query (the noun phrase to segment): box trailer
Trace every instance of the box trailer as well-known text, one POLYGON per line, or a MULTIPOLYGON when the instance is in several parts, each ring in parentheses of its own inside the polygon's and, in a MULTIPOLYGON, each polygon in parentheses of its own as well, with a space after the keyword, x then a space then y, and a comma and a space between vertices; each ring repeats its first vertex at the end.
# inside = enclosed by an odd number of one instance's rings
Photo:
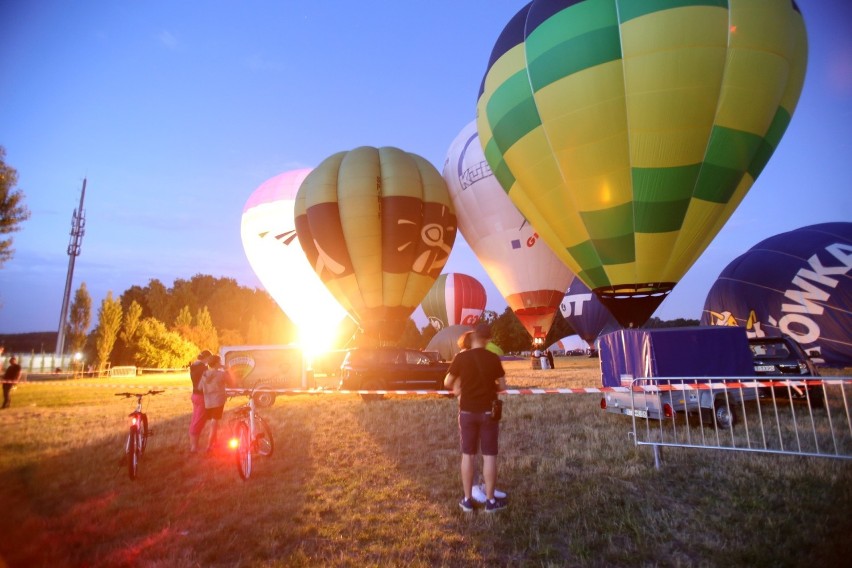
POLYGON ((677 412, 705 412, 712 415, 719 427, 732 427, 736 420, 736 409, 742 400, 754 400, 759 397, 755 389, 700 388, 681 390, 666 390, 669 386, 738 381, 742 378, 755 376, 753 358, 744 327, 700 327, 656 329, 625 329, 609 333, 600 337, 600 357, 601 379, 603 387, 633 387, 632 392, 605 392, 601 401, 601 408, 609 412, 646 418, 659 419, 673 418, 677 412))
MULTIPOLYGON (((237 387, 246 388, 262 385, 270 389, 299 388, 306 388, 309 378, 301 348, 297 345, 241 345, 220 347, 219 352, 223 364, 232 376, 237 387)), ((255 394, 255 401, 261 406, 271 406, 275 401, 276 393, 261 391, 255 394)))

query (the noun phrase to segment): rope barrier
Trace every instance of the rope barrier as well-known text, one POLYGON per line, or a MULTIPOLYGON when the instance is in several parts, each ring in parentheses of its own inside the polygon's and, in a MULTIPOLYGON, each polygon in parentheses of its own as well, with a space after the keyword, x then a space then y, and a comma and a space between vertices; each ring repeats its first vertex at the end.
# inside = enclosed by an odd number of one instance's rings
MULTIPOLYGON (((511 395, 589 394, 612 392, 637 392, 652 393, 669 391, 716 390, 732 390, 777 387, 796 387, 846 384, 842 377, 832 379, 814 380, 779 380, 775 379, 740 381, 642 385, 636 384, 631 387, 539 388, 506 389, 498 394, 511 395)), ((449 395, 454 393, 448 390, 371 390, 281 388, 263 388, 255 391, 289 395, 350 394, 399 395, 449 395)), ((32 382, 23 382, 1 381, 19 385, 55 385, 81 388, 162 389, 184 391, 192 390, 190 386, 139 385, 85 383, 66 380, 41 380, 32 382)), ((671 377, 661 379, 638 379, 641 380, 659 380, 672 381, 671 377)), ((229 393, 246 389, 226 389, 229 393)))

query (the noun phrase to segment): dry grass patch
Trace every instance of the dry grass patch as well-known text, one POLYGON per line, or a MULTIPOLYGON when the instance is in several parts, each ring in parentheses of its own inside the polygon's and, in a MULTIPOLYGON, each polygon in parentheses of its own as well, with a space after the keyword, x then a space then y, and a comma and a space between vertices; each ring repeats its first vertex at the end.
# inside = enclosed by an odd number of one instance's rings
MULTIPOLYGON (((190 407, 188 391, 168 391, 146 405, 155 434, 140 466, 139 479, 131 483, 120 463, 126 416, 133 405, 106 389, 34 386, 17 389, 14 408, 0 413, 0 565, 19 566, 449 566, 482 565, 531 566, 740 565, 836 565, 852 554, 848 536, 852 531, 852 474, 848 462, 677 449, 666 452, 664 469, 654 471, 650 450, 635 447, 628 438, 629 420, 600 412, 597 395, 508 396, 502 425, 499 487, 510 491, 511 507, 497 515, 463 514, 456 505, 460 494, 455 400, 440 397, 396 396, 366 404, 354 395, 285 396, 263 413, 275 433, 276 449, 272 458, 257 460, 251 480, 242 482, 229 455, 189 455, 185 446, 190 407)), ((558 358, 555 371, 531 371, 528 360, 506 364, 510 386, 570 387, 597 386, 599 379, 595 360, 558 358)))

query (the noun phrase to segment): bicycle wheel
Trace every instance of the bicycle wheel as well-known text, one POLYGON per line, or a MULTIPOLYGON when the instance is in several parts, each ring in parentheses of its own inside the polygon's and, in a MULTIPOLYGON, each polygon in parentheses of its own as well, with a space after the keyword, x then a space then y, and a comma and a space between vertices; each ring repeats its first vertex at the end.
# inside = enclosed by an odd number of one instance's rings
POLYGON ((255 450, 259 456, 270 457, 274 450, 274 440, 271 429, 264 419, 257 415, 255 415, 255 425, 256 429, 255 442, 255 450))
POLYGON ((237 438, 239 442, 236 454, 236 458, 237 468, 241 478, 246 480, 251 476, 252 460, 251 444, 248 425, 242 421, 236 428, 237 438))
POLYGON ((140 438, 139 450, 140 455, 144 453, 147 447, 147 443, 149 435, 148 419, 146 414, 140 414, 140 426, 139 430, 140 438))
POLYGON ((136 426, 131 426, 126 443, 126 449, 125 449, 130 480, 136 480, 138 470, 139 454, 137 445, 138 443, 138 434, 136 426))

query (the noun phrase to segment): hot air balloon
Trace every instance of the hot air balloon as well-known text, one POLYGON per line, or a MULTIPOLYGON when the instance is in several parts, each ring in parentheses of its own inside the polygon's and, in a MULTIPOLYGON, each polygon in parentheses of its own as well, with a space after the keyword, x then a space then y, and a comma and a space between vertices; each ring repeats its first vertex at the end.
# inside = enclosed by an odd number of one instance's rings
POLYGON ((625 327, 642 325, 720 230, 767 163, 789 123, 803 85, 807 55, 807 39, 803 20, 795 2, 738 0, 719 2, 687 1, 630 2, 614 0, 533 0, 517 13, 503 30, 492 52, 478 100, 477 127, 488 163, 513 202, 562 260, 586 283, 625 327))
POLYGON ((450 325, 442 329, 435 334, 429 342, 425 350, 438 352, 442 361, 451 361, 456 354, 461 350, 458 341, 462 334, 472 331, 473 327, 469 325, 450 325))
POLYGON ((478 142, 475 122, 470 122, 450 145, 443 172, 458 217, 459 229, 482 265, 510 307, 534 340, 545 338, 573 274, 541 239, 510 200, 491 171, 478 142))
POLYGON ((745 327, 748 335, 752 337, 791 335, 809 352, 818 351, 818 358, 831 366, 852 366, 852 276, 852 222, 837 222, 808 226, 771 237, 759 243, 731 262, 722 272, 709 291, 704 307, 701 323, 705 325, 731 325, 745 327))
POLYGON ((607 309, 583 282, 575 276, 566 292, 560 307, 560 311, 565 320, 582 339, 593 349, 596 338, 609 326, 617 326, 616 321, 607 309))
POLYGON ((471 276, 459 273, 440 274, 421 303, 424 313, 433 327, 437 330, 456 325, 475 325, 485 309, 487 297, 484 286, 477 280, 471 276))
POLYGON ((360 147, 353 150, 331 155, 306 177, 298 192, 295 208, 295 224, 300 243, 316 273, 334 296, 360 325, 364 333, 365 342, 383 344, 397 343, 409 317, 431 287, 445 265, 456 237, 456 217, 444 181, 434 167, 420 156, 392 147, 360 147))
POLYGON ((346 312, 321 283, 299 244, 295 228, 293 211, 296 194, 300 185, 311 169, 300 169, 283 173, 264 182, 249 197, 244 207, 241 222, 241 237, 247 259, 262 284, 285 313, 299 328, 303 341, 318 342, 325 338, 333 339, 328 327, 346 318, 346 312))

